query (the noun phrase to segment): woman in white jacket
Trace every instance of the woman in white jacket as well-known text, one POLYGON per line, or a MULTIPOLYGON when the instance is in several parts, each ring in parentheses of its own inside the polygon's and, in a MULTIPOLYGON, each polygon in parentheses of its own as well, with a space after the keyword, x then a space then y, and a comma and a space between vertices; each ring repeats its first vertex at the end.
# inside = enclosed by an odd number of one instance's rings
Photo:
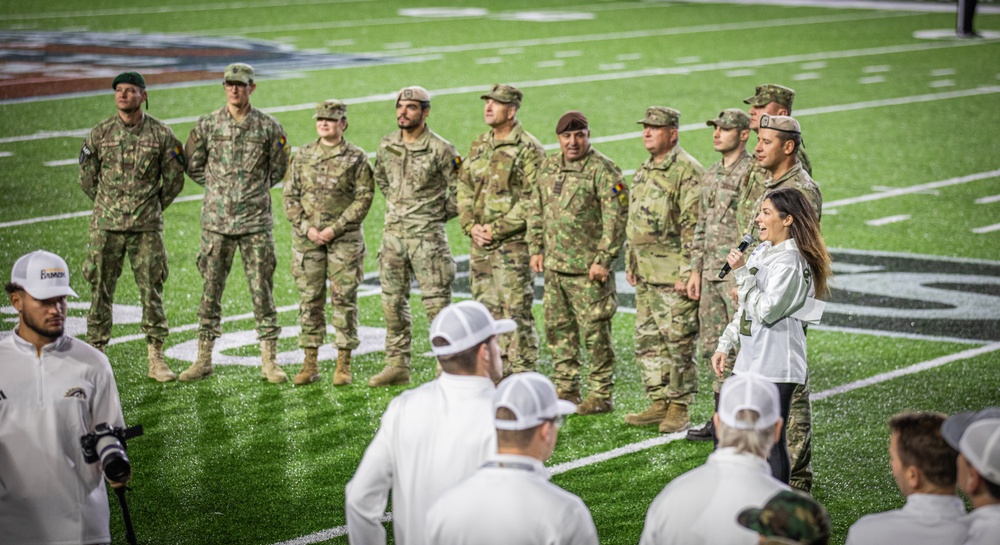
POLYGON ((777 384, 780 394, 783 422, 780 441, 776 443, 768 459, 775 477, 785 483, 789 482, 790 466, 785 437, 791 397, 796 385, 805 383, 807 363, 805 324, 819 322, 824 304, 816 298, 828 295, 827 282, 830 276, 830 257, 822 238, 816 213, 800 191, 793 188, 782 188, 768 194, 756 219, 761 243, 745 261, 743 252, 733 249, 727 257, 737 282, 739 308, 719 340, 712 362, 715 372, 721 377, 729 352, 739 348, 733 374, 752 373, 762 375, 777 384))

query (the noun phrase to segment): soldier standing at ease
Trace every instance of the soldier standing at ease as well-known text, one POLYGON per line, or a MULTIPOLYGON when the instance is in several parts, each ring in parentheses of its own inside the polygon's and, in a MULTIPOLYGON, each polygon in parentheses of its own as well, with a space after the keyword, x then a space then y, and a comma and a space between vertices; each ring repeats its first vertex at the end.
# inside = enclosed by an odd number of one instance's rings
POLYGON ((284 130, 275 118, 251 106, 250 97, 256 88, 253 69, 249 64, 235 63, 226 67, 223 84, 227 98, 227 106, 199 118, 185 145, 188 162, 187 173, 195 182, 206 187, 201 216, 202 238, 197 264, 205 283, 198 313, 200 325, 197 361, 180 375, 180 381, 193 381, 212 374, 212 353, 215 341, 221 334, 221 300, 236 249, 239 248, 251 295, 262 357, 262 377, 273 383, 286 382, 288 377, 276 362, 277 340, 280 332, 273 297, 273 276, 276 264, 274 247, 270 189, 281 181, 288 167, 289 153, 284 130))
POLYGON ((484 304, 496 319, 511 318, 518 324, 516 334, 501 341, 504 375, 534 370, 538 349, 538 340, 532 309, 534 297, 533 282, 525 233, 527 216, 531 201, 535 173, 545 154, 539 141, 524 129, 516 117, 523 96, 521 91, 512 86, 497 84, 481 98, 485 100, 484 117, 491 130, 480 135, 472 144, 459 176, 458 197, 459 218, 463 231, 471 237, 471 289, 474 298, 484 304))
POLYGON ((298 386, 319 380, 318 350, 324 341, 326 332, 325 305, 327 278, 330 284, 333 324, 336 336, 337 360, 333 385, 351 384, 351 351, 359 346, 357 289, 363 279, 363 261, 366 253, 362 223, 370 208, 374 192, 372 170, 365 151, 344 139, 343 135, 348 126, 347 105, 337 99, 318 103, 315 116, 318 139, 300 148, 290 164, 291 176, 282 189, 286 214, 293 227, 291 271, 300 295, 300 325, 299 346, 305 350, 304 366, 292 381, 298 386))
POLYGON ((145 79, 137 72, 126 72, 117 76, 112 82, 118 113, 97 125, 86 138, 79 155, 81 188, 94 202, 94 212, 91 218, 88 255, 82 272, 92 287, 91 305, 87 318, 87 341, 103 353, 111 333, 114 292, 127 253, 139 291, 143 312, 141 328, 146 337, 148 352, 148 376, 162 382, 176 380, 176 376, 163 362, 163 343, 168 334, 168 326, 162 303, 163 285, 168 276, 167 257, 163 236, 163 212, 183 189, 185 158, 180 142, 168 126, 142 111, 141 106, 147 99, 145 79))
POLYGON ((384 137, 377 150, 374 172, 375 181, 386 198, 385 222, 378 263, 382 295, 382 305, 386 326, 386 364, 384 369, 370 379, 368 385, 374 387, 409 383, 410 369, 412 336, 409 299, 411 273, 416 277, 429 322, 451 301, 451 285, 455 276, 455 266, 445 232, 445 222, 457 215, 456 186, 461 159, 454 146, 431 130, 425 123, 430 111, 430 95, 423 87, 413 86, 401 89, 396 95, 396 113, 399 130, 384 137))
POLYGON ((661 433, 677 432, 689 427, 688 407, 693 401, 697 388, 698 373, 695 361, 696 337, 698 330, 698 302, 688 296, 687 285, 692 278, 691 257, 695 228, 698 219, 699 183, 704 171, 703 166, 679 145, 679 110, 656 106, 647 108, 645 118, 637 122, 643 126, 643 143, 651 155, 634 174, 627 229, 627 281, 636 288, 636 357, 651 406, 639 413, 626 415, 625 424, 640 426, 657 424, 661 433))
POLYGON ((617 309, 617 297, 614 274, 611 268, 622 247, 628 215, 628 190, 619 168, 606 156, 591 148, 587 118, 579 111, 569 111, 560 118, 556 127, 561 153, 546 157, 539 166, 532 212, 529 216, 529 245, 531 269, 536 272, 544 272, 545 285, 544 304, 547 342, 551 348, 554 371, 552 377, 560 397, 578 404, 578 414, 588 415, 614 411, 612 395, 614 358, 611 335, 611 321, 617 309), (581 403, 579 344, 581 333, 590 356, 589 396, 581 403))
MULTIPOLYGON (((713 147, 723 158, 709 168, 701 180, 698 222, 695 231, 692 253, 692 274, 688 286, 688 297, 699 301, 698 317, 702 359, 711 370, 711 359, 720 336, 736 311, 736 304, 730 296, 730 291, 736 287, 734 274, 720 280, 718 273, 726 262, 726 257, 733 246, 743 235, 736 221, 736 209, 741 189, 746 180, 752 159, 745 147, 749 138, 749 116, 740 109, 733 108, 720 111, 718 118, 705 122, 713 128, 713 147)), ((687 439, 697 441, 710 441, 715 439, 713 421, 711 417, 703 427, 688 431, 687 439)), ((722 381, 713 373, 713 390, 717 407, 722 381)), ((726 376, 732 372, 732 362, 727 362, 726 376)))

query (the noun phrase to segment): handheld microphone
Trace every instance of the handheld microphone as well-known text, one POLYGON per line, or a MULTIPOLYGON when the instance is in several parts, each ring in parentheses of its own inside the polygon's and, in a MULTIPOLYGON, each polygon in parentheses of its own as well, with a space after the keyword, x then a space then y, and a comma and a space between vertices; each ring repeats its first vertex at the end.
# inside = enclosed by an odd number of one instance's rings
MULTIPOLYGON (((746 234, 737 248, 737 251, 744 252, 753 241, 753 238, 751 234, 746 234)), ((727 262, 723 266, 720 271, 718 277, 721 279, 725 277, 731 270, 731 265, 727 262)))

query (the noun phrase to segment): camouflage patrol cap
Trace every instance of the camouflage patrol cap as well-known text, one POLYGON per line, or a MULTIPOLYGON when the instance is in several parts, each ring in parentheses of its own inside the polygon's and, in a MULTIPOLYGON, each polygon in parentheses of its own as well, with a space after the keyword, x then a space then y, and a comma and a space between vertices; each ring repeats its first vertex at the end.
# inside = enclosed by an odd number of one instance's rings
POLYGON ((131 84, 144 89, 146 88, 146 84, 142 75, 136 72, 123 72, 114 79, 112 85, 112 89, 116 89, 118 84, 123 83, 131 84))
POLYGON ((721 111, 716 119, 706 121, 706 125, 713 126, 724 129, 735 129, 748 130, 750 121, 749 115, 741 109, 735 108, 732 108, 721 111))
POLYGON ((830 537, 830 518, 823 506, 804 493, 787 490, 774 495, 761 509, 745 509, 736 517, 739 524, 766 537, 785 538, 779 541, 809 545, 827 545, 830 537))
POLYGON ((645 117, 637 122, 637 124, 656 126, 662 126, 677 127, 679 123, 679 118, 681 114, 678 110, 672 108, 657 106, 647 108, 645 117))
POLYGON ((503 84, 494 84, 490 91, 479 98, 484 99, 492 99, 497 102, 508 104, 520 105, 523 95, 521 91, 514 86, 503 84))
POLYGON ((246 84, 249 84, 253 82, 255 73, 253 67, 248 64, 242 63, 233 63, 226 67, 224 74, 224 81, 231 82, 238 82, 246 84))
POLYGON ((316 112, 313 117, 316 119, 323 119, 340 120, 346 116, 347 105, 342 101, 335 99, 330 99, 316 105, 316 112))
POLYGON ((402 88, 397 94, 396 99, 397 102, 403 100, 416 101, 418 102, 429 103, 431 99, 429 92, 424 88, 420 86, 411 86, 402 88))
POLYGON ((795 95, 795 90, 776 84, 765 84, 756 87, 755 95, 745 99, 744 103, 758 107, 766 105, 773 102, 785 107, 791 111, 792 105, 795 95))
POLYGON ((759 127, 762 129, 766 128, 787 133, 801 134, 801 128, 797 120, 789 116, 770 116, 765 114, 760 117, 759 127))

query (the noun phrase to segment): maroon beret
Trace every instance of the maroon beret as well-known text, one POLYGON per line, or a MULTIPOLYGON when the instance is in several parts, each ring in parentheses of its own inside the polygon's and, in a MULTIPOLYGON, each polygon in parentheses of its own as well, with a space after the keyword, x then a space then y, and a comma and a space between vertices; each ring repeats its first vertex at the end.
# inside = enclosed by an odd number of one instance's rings
POLYGON ((556 127, 556 135, 569 131, 573 131, 584 130, 588 128, 588 123, 587 119, 583 113, 578 111, 567 111, 559 120, 556 127))

